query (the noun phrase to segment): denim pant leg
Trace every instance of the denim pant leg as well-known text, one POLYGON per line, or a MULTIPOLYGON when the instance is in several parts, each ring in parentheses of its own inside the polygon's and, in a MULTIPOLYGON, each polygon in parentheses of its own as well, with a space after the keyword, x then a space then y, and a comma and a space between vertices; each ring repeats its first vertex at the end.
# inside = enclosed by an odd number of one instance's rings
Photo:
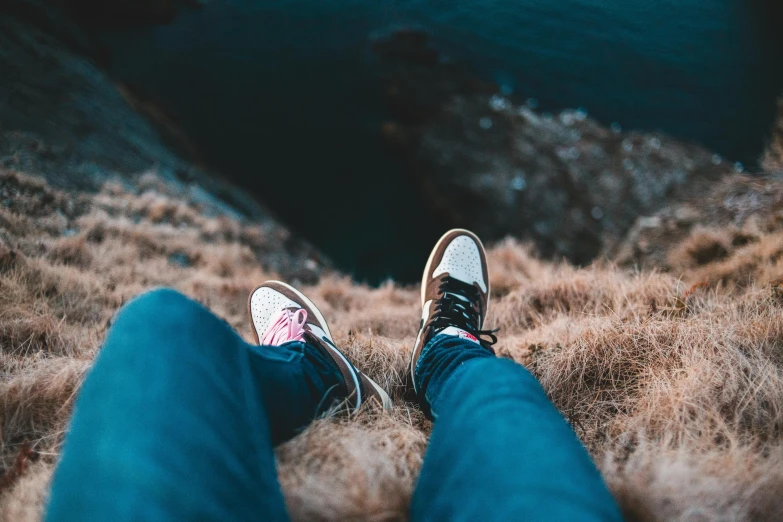
POLYGON ((622 520, 618 507, 585 449, 533 376, 522 366, 505 359, 500 359, 470 341, 442 335, 434 338, 423 351, 416 370, 420 398, 432 411, 435 418, 434 428, 412 504, 412 520, 455 521, 556 521, 573 522, 622 520))
POLYGON ((288 520, 285 505, 277 477, 273 446, 290 437, 311 421, 325 397, 343 386, 338 369, 314 348, 296 342, 277 347, 258 347, 247 344, 225 323, 200 305, 171 290, 156 290, 137 298, 121 310, 81 390, 53 484, 47 519, 53 521, 84 521, 288 520))

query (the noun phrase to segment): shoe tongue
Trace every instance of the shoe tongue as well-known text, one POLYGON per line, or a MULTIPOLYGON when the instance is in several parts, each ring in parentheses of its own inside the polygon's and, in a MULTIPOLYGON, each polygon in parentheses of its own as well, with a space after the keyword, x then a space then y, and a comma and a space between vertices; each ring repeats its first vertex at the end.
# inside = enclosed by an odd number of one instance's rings
MULTIPOLYGON (((463 303, 466 308, 472 307, 472 302, 466 297, 459 294, 454 293, 450 292, 444 292, 444 296, 448 296, 450 297, 459 299, 463 303)), ((459 309, 455 310, 459 312, 467 319, 470 319, 469 315, 465 312, 459 309)))

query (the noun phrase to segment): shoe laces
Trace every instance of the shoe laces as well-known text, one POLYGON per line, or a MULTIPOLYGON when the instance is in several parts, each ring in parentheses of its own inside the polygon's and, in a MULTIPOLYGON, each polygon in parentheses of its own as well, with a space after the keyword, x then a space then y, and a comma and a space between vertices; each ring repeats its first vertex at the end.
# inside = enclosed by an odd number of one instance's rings
POLYGON ((471 334, 478 339, 480 344, 485 348, 494 352, 492 347, 498 340, 494 334, 499 330, 480 330, 481 321, 480 304, 481 295, 478 288, 448 276, 442 279, 439 290, 442 296, 435 303, 435 313, 433 318, 428 324, 434 333, 451 326, 461 329, 471 334), (490 338, 483 340, 482 335, 490 338))
POLYGON ((269 326, 263 335, 260 341, 262 345, 268 345, 278 346, 284 343, 294 341, 302 341, 305 331, 304 327, 307 319, 307 311, 301 309, 283 309, 273 316, 269 326))

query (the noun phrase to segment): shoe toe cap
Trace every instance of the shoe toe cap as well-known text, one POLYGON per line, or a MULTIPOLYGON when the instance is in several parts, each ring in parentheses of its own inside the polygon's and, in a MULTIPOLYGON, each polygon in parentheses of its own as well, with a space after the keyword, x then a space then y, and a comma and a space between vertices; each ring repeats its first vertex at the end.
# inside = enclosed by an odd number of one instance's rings
POLYGON ((447 244, 439 263, 435 268, 432 275, 435 277, 446 272, 452 277, 468 284, 477 283, 483 292, 487 292, 487 282, 485 278, 485 260, 482 254, 483 248, 474 238, 468 235, 458 235, 447 244))

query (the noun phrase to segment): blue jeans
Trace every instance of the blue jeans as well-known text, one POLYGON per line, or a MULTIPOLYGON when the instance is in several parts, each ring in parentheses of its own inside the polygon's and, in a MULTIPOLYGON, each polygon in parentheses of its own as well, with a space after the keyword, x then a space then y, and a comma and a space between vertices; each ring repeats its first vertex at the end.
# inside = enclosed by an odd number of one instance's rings
POLYGON ((412 520, 455 521, 560 521, 577 522, 622 521, 619 510, 587 452, 563 417, 549 400, 537 380, 522 366, 508 359, 500 359, 474 342, 452 336, 439 335, 433 338, 423 350, 416 367, 419 400, 424 410, 436 419, 412 503, 412 520))
MULTIPOLYGON (((262 348, 245 343, 229 326, 200 305, 171 290, 155 290, 130 302, 118 315, 80 393, 60 463, 54 475, 47 521, 75 521, 288 520, 275 466, 273 446, 293 436, 346 392, 338 368, 317 349, 302 343, 262 348)), ((412 506, 413 520, 620 520, 617 508, 584 449, 535 381, 521 366, 477 352, 461 340, 437 336, 425 349, 416 372, 426 377, 420 390, 437 418, 412 506)))

